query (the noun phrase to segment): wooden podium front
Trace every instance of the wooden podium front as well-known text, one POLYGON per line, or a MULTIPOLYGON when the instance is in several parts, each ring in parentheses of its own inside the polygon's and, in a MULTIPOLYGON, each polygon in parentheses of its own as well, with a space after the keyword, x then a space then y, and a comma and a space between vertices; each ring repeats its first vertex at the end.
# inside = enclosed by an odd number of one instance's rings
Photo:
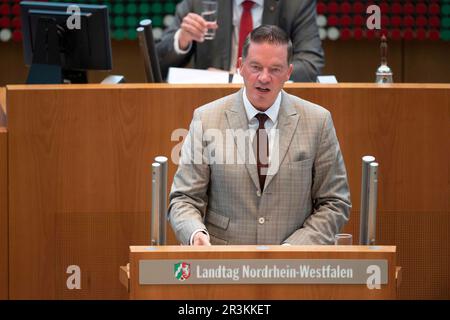
MULTIPOLYGON (((237 91, 239 85, 190 85, 144 84, 90 85, 12 85, 0 90, 0 113, 8 111, 0 130, 0 299, 126 299, 130 296, 117 280, 117 268, 129 262, 129 246, 150 244, 151 178, 151 164, 157 155, 170 156, 180 145, 181 139, 171 140, 172 133, 189 127, 193 110, 201 105, 237 91), (67 288, 68 268, 71 264, 81 267, 81 289, 71 290, 67 288)), ((400 247, 396 262, 406 270, 397 296, 402 299, 450 299, 450 209, 449 159, 450 153, 449 125, 450 84, 371 84, 345 83, 335 84, 295 83, 284 86, 287 92, 326 107, 331 113, 346 165, 353 206, 349 222, 342 231, 353 234, 355 243, 359 240, 361 169, 361 157, 368 154, 375 156, 381 167, 378 183, 377 243, 400 247)), ((172 159, 169 163, 168 184, 170 188, 177 166, 172 159)), ((177 244, 173 232, 167 228, 168 244, 177 244)))
MULTIPOLYGON (((317 299, 395 299, 397 286, 396 257, 396 246, 216 246, 204 247, 182 246, 160 246, 156 247, 136 246, 130 246, 130 264, 126 267, 121 267, 120 276, 121 282, 127 287, 130 299, 142 299, 175 300, 180 299, 197 300, 240 300, 317 299), (379 289, 374 288, 370 289, 366 283, 355 284, 343 283, 313 283, 269 283, 251 284, 247 283, 219 284, 197 284, 189 283, 190 279, 173 284, 140 284, 140 264, 144 261, 151 263, 158 260, 167 261, 177 261, 195 264, 196 261, 221 261, 245 263, 249 261, 260 261, 264 263, 270 261, 348 261, 365 262, 362 260, 379 261, 384 261, 387 267, 387 283, 380 285, 379 289)), ((154 277, 162 276, 156 269, 154 277)))

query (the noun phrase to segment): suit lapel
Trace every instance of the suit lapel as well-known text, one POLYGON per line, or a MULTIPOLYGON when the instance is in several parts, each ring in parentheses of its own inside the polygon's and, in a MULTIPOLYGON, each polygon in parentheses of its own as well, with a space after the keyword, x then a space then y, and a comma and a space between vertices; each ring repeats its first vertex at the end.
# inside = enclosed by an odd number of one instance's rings
POLYGON ((227 0, 220 0, 218 3, 218 23, 219 27, 216 32, 216 42, 223 45, 216 47, 219 48, 220 46, 220 54, 213 58, 217 60, 215 65, 221 65, 224 70, 228 70, 231 60, 231 48, 233 28, 232 20, 233 14, 233 1, 227 0))
POLYGON ((244 93, 242 88, 236 95, 236 100, 229 110, 225 111, 229 127, 233 132, 234 141, 238 152, 244 161, 247 170, 253 182, 259 191, 260 188, 259 184, 259 180, 256 163, 250 164, 248 160, 249 154, 248 144, 244 143, 238 143, 237 140, 236 131, 241 130, 248 132, 248 121, 243 102, 242 94, 244 93))
POLYGON ((299 115, 296 110, 291 103, 288 95, 282 90, 282 97, 278 119, 277 131, 278 133, 278 139, 275 139, 273 146, 273 151, 271 151, 271 161, 273 166, 269 170, 269 175, 267 175, 265 182, 265 190, 269 184, 272 180, 278 171, 278 167, 280 166, 284 159, 291 143, 295 130, 296 130, 299 118, 299 115), (274 154, 275 151, 278 150, 278 154, 274 154))
POLYGON ((278 0, 265 0, 264 3, 264 8, 263 13, 262 24, 277 25, 278 25, 278 11, 279 11, 278 7, 279 5, 278 0))

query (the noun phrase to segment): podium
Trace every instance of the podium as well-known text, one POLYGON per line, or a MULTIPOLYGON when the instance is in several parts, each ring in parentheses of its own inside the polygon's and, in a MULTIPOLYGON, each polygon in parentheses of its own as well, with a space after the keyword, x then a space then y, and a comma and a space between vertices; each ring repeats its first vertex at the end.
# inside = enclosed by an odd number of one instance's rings
POLYGON ((395 299, 400 279, 400 268, 396 267, 396 246, 262 246, 250 245, 248 246, 211 246, 207 247, 179 246, 130 246, 129 265, 120 268, 120 281, 127 288, 130 299, 181 300, 268 300, 287 299, 395 299))
MULTIPOLYGON (((109 85, 88 84, 84 85, 11 85, 0 91, 0 104, 7 107, 7 129, 0 129, 0 296, 12 299, 125 299, 130 297, 117 279, 119 266, 129 262, 129 246, 150 244, 151 178, 151 162, 157 154, 172 155, 172 150, 177 150, 182 139, 170 141, 175 130, 189 127, 194 108, 237 91, 239 85, 197 85, 131 84, 109 85), (72 265, 81 266, 81 290, 67 289, 67 268, 72 265)), ((361 155, 373 154, 383 167, 379 183, 379 243, 398 245, 397 260, 408 275, 403 278, 398 297, 402 299, 450 299, 448 257, 450 246, 446 227, 450 224, 448 174, 443 174, 447 167, 436 165, 449 157, 450 148, 443 147, 442 137, 448 136, 448 107, 450 103, 450 84, 391 84, 387 85, 342 83, 334 85, 293 83, 285 86, 287 92, 326 107, 331 112, 346 164, 352 199, 354 204, 349 222, 343 231, 356 235, 359 231, 360 214, 359 209, 361 181, 361 155), (431 232, 416 233, 424 228, 431 232)), ((168 172, 170 186, 177 167, 170 158, 168 172)), ((175 235, 168 229, 168 243, 176 244, 175 235)))

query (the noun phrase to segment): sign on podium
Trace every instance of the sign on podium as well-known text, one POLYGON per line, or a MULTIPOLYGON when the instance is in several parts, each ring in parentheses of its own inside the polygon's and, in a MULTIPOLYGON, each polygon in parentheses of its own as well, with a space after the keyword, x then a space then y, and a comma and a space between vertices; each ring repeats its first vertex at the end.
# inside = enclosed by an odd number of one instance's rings
POLYGON ((258 300, 295 299, 395 299, 399 278, 399 268, 396 268, 396 246, 262 246, 250 245, 241 246, 130 246, 130 263, 125 267, 121 267, 120 280, 127 288, 130 299, 195 299, 239 300, 254 299, 258 300))

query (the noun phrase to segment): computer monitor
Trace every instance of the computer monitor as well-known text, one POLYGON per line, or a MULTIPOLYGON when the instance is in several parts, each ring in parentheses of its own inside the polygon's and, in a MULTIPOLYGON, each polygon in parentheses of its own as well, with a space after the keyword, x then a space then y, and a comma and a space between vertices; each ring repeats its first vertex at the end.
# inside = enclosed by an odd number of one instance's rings
POLYGON ((27 83, 87 83, 86 70, 112 70, 112 58, 109 28, 108 8, 104 5, 93 5, 70 3, 54 3, 31 1, 20 2, 22 26, 24 55, 25 63, 31 66, 27 83))

